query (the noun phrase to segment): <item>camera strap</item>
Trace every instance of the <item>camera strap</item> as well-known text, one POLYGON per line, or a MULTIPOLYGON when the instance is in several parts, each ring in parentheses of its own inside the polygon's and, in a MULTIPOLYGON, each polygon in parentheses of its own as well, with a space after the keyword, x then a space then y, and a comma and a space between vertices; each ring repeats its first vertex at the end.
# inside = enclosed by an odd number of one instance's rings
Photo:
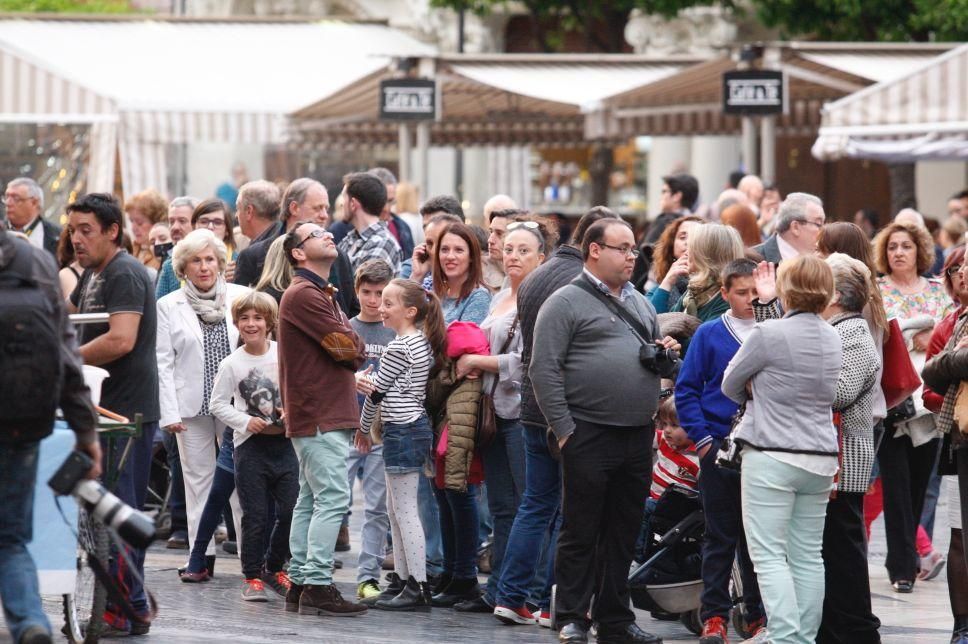
POLYGON ((621 306, 616 305, 611 298, 594 286, 584 275, 580 275, 577 279, 572 282, 576 286, 590 293, 603 302, 606 307, 625 322, 642 345, 653 345, 654 341, 647 340, 651 335, 642 322, 642 321, 633 316, 621 306))

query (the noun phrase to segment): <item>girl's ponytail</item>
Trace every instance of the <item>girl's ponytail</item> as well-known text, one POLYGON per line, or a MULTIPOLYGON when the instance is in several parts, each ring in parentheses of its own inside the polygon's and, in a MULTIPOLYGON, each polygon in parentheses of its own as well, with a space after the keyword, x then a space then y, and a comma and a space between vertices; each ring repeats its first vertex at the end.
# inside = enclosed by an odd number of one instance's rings
POLYGON ((443 367, 446 351, 446 325, 441 306, 440 300, 433 291, 425 289, 411 280, 397 278, 390 283, 401 289, 402 295, 401 299, 404 306, 416 308, 417 312, 414 322, 422 330, 430 345, 434 358, 434 364, 431 370, 431 378, 443 367))

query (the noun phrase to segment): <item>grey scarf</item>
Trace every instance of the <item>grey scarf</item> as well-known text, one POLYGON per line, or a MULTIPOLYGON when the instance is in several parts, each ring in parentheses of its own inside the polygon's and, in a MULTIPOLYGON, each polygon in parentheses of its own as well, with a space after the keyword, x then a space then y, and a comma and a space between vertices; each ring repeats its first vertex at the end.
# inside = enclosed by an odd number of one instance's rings
POLYGON ((221 273, 217 278, 216 284, 209 290, 204 292, 199 291, 191 281, 186 279, 182 289, 189 304, 202 321, 208 324, 212 324, 220 322, 224 319, 227 285, 221 273))

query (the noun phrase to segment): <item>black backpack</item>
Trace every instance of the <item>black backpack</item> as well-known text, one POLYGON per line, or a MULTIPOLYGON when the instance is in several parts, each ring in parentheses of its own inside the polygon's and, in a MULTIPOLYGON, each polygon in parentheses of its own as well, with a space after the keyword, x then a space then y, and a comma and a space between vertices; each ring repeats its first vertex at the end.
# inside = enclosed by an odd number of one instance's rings
POLYGON ((6 268, 0 270, 0 443, 18 443, 38 440, 51 433, 60 396, 63 371, 55 307, 48 295, 33 277, 33 249, 28 243, 14 238, 14 258, 6 268))

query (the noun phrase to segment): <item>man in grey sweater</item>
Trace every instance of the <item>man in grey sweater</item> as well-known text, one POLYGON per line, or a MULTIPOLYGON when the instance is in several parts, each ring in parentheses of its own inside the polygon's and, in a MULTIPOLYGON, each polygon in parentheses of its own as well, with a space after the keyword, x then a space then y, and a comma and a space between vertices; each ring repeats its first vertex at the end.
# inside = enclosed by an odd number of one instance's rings
POLYGON ((558 586, 556 608, 560 642, 587 643, 589 623, 587 615, 592 595, 596 597, 591 618, 598 623, 599 643, 654 643, 662 640, 637 628, 629 603, 627 577, 651 476, 652 417, 658 404, 660 377, 673 377, 679 363, 660 350, 651 361, 641 359, 650 349, 679 349, 674 338, 661 338, 654 308, 628 283, 637 253, 632 229, 625 221, 608 219, 597 222, 587 230, 581 247, 586 267, 575 281, 554 293, 541 308, 535 327, 530 375, 536 399, 561 448, 564 498, 555 572, 558 586))

